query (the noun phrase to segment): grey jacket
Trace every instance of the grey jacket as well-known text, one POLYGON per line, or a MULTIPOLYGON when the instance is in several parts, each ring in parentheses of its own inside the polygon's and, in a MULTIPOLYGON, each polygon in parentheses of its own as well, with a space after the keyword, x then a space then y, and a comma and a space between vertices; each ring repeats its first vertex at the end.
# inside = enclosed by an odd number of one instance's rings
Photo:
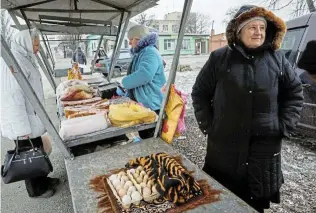
POLYGON ((82 50, 77 50, 73 55, 72 59, 74 63, 75 62, 78 62, 80 64, 87 64, 86 57, 84 53, 83 54, 82 50))

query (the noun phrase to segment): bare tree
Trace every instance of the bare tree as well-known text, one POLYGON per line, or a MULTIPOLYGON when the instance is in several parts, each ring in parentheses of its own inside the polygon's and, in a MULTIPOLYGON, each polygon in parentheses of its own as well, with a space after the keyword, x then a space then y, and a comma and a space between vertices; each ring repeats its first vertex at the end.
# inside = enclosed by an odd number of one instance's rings
POLYGON ((190 33, 203 34, 210 33, 211 24, 211 20, 209 16, 205 14, 192 12, 189 16, 186 25, 186 33, 190 33))
POLYGON ((73 51, 75 51, 79 44, 82 36, 80 35, 64 35, 60 36, 60 39, 63 40, 62 44, 68 47, 73 51))
POLYGON ((185 33, 186 31, 186 33, 190 33, 192 34, 197 32, 197 14, 195 13, 190 13, 190 14, 186 23, 185 33))
POLYGON ((281 10, 285 8, 293 8, 291 9, 292 13, 292 16, 295 17, 303 15, 311 12, 315 12, 316 11, 315 4, 316 1, 314 0, 269 0, 264 2, 264 4, 269 8, 275 10, 281 10))
POLYGON ((11 18, 7 10, 1 9, 1 34, 4 38, 8 45, 12 44, 11 43, 12 36, 14 32, 14 30, 11 26, 11 18))
POLYGON ((233 19, 235 15, 238 11, 240 7, 232 7, 228 9, 225 14, 225 18, 222 22, 226 25, 230 22, 229 21, 233 19))
POLYGON ((153 24, 155 16, 154 15, 150 15, 146 13, 142 13, 138 15, 135 19, 135 21, 139 24, 146 26, 151 26, 153 24))
POLYGON ((59 37, 61 38, 59 39, 63 40, 59 45, 59 46, 63 47, 64 54, 64 58, 70 57, 69 56, 69 52, 66 51, 70 49, 72 53, 75 51, 79 44, 82 36, 80 35, 63 35, 59 37))
POLYGON ((210 33, 211 24, 211 20, 209 16, 205 14, 199 13, 197 13, 196 16, 197 16, 196 25, 197 26, 196 29, 196 33, 199 34, 205 34, 210 33))

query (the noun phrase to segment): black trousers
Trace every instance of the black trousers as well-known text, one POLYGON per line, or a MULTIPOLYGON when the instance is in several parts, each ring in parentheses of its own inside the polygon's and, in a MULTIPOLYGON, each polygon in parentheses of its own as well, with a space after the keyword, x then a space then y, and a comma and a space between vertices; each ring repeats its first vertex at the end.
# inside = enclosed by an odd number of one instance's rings
MULTIPOLYGON (((49 178, 46 176, 43 176, 35 178, 25 180, 25 184, 27 192, 30 197, 36 197, 41 195, 46 192, 49 188, 49 183, 50 185, 49 178)), ((18 144, 19 150, 24 150, 31 149, 32 147, 29 141, 30 140, 19 140, 18 144)), ((37 137, 32 139, 31 140, 34 146, 34 147, 41 148, 43 147, 43 143, 41 137, 37 137)), ((17 141, 14 142, 17 143, 17 141)))

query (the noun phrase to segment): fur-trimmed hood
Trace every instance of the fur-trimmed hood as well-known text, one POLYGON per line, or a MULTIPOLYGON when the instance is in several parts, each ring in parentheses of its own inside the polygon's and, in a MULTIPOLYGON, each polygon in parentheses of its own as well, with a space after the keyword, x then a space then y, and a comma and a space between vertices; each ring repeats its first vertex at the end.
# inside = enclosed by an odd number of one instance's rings
POLYGON ((131 50, 130 50, 133 55, 137 53, 142 49, 147 46, 153 45, 151 46, 156 46, 156 43, 158 39, 158 34, 156 33, 151 33, 141 39, 139 41, 136 47, 135 48, 131 48, 131 50))
POLYGON ((246 5, 241 7, 234 17, 228 24, 226 31, 226 35, 228 42, 228 44, 231 48, 238 41, 237 34, 237 30, 239 25, 245 21, 249 19, 257 16, 264 17, 267 21, 267 25, 266 42, 270 43, 271 48, 275 50, 279 49, 283 40, 284 36, 286 32, 286 24, 282 19, 278 17, 272 12, 264 8, 251 5, 246 5))

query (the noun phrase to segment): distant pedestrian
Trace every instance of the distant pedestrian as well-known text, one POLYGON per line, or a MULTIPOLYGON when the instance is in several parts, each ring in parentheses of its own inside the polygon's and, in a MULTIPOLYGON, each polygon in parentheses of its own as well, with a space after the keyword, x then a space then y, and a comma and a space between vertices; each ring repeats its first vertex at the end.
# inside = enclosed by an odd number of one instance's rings
POLYGON ((83 74, 83 67, 80 67, 80 65, 85 65, 87 64, 86 57, 81 48, 82 47, 78 47, 74 54, 73 53, 72 62, 74 63, 78 63, 79 65, 81 74, 83 74))
POLYGON ((286 26, 284 22, 270 11, 260 7, 247 5, 242 7, 228 24, 226 34, 229 45, 211 53, 210 57, 198 75, 192 91, 193 106, 200 129, 208 136, 207 152, 203 170, 253 207, 260 212, 270 208, 270 202, 280 203, 280 188, 284 181, 281 169, 281 154, 282 138, 289 137, 294 130, 299 119, 303 103, 303 95, 301 81, 282 52, 278 51, 286 31, 286 26))

